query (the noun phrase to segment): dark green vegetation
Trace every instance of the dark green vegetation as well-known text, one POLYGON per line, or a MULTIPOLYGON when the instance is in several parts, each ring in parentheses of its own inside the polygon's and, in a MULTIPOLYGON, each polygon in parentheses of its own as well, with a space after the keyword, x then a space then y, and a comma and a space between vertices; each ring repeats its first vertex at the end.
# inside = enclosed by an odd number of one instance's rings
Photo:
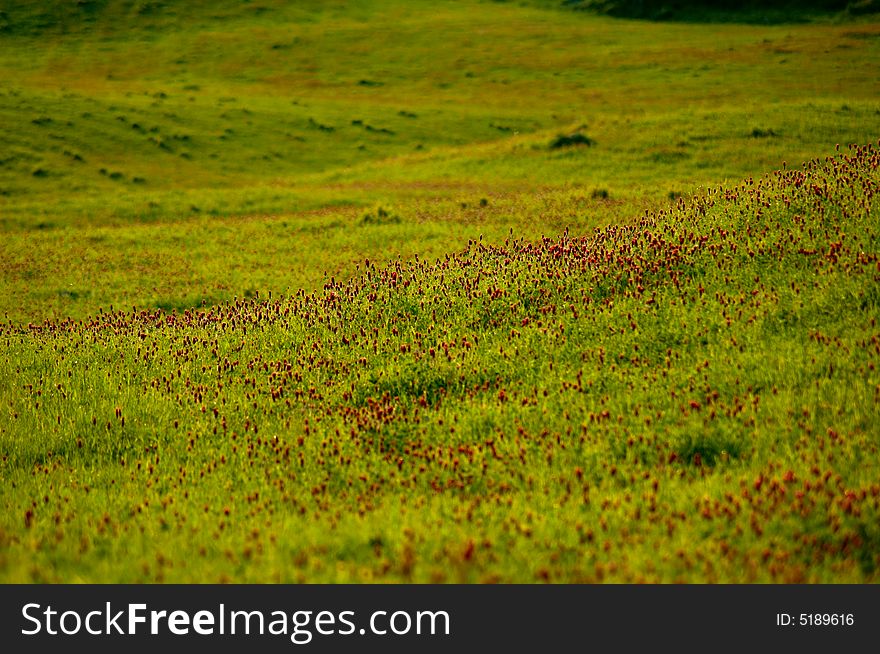
POLYGON ((320 292, 239 302, 176 315, 153 312, 104 313, 86 323, 63 321, 24 330, 10 325, 2 333, 8 366, 0 470, 5 481, 0 567, 4 580, 238 581, 704 581, 877 582, 880 569, 880 468, 877 431, 880 389, 878 148, 861 147, 835 158, 712 192, 630 224, 530 243, 514 238, 493 246, 477 242, 436 262, 369 264, 350 282, 329 282, 320 292))
POLYGON ((0 271, 0 581, 878 581, 880 542, 878 259, 877 141, 880 125, 880 26, 849 12, 773 24, 621 21, 558 2, 106 2, 5 2, 0 10, 0 271))
POLYGON ((821 17, 855 16, 880 12, 880 4, 875 0, 563 0, 563 5, 572 8, 600 13, 618 17, 657 20, 671 20, 695 22, 717 22, 788 23, 810 20, 821 17))

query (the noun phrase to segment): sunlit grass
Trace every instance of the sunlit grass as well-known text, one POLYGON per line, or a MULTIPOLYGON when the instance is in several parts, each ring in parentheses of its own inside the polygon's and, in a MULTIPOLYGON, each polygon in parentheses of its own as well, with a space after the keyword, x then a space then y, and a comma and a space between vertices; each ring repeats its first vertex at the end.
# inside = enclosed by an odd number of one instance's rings
POLYGON ((266 2, 11 3, 0 21, 0 581, 122 582, 874 582, 878 580, 878 267, 877 139, 880 128, 880 27, 869 20, 827 16, 805 24, 680 23, 616 20, 545 2, 266 2))
POLYGON ((616 20, 539 3, 266 3, 259 5, 165 3, 145 10, 112 2, 98 12, 52 4, 11 7, 0 55, 0 222, 4 273, 1 311, 20 322, 61 315, 85 316, 110 302, 128 306, 180 306, 202 298, 225 301, 253 289, 316 288, 328 270, 347 277, 367 246, 350 256, 346 248, 303 248, 313 237, 293 229, 279 233, 271 223, 301 224, 303 211, 328 210, 327 221, 344 224, 351 213, 384 202, 404 216, 438 216, 440 209, 518 194, 524 199, 476 229, 470 214, 444 209, 427 242, 406 224, 371 254, 442 254, 481 234, 496 240, 512 226, 529 225, 524 235, 588 229, 660 205, 672 197, 830 152, 836 143, 870 143, 880 129, 877 25, 867 22, 764 25, 658 23, 616 20), (254 248, 297 252, 298 263, 266 274, 244 248, 222 249, 220 234, 239 227, 237 215, 270 223, 243 233, 254 248), (612 214, 573 205, 565 222, 546 214, 528 195, 568 197, 571 188, 608 192, 612 214), (120 259, 119 242, 131 242, 142 284, 113 261, 120 259), (554 150, 548 147, 557 136, 581 131, 594 144, 554 150), (92 226, 114 226, 118 235, 94 242, 92 226), (85 283, 93 290, 88 295, 74 288, 85 283))
POLYGON ((319 292, 248 299, 196 311, 104 312, 85 322, 55 321, 25 329, 7 325, 0 434, 4 487, 0 571, 8 581, 549 581, 876 582, 878 566, 877 374, 877 148, 861 147, 836 158, 708 192, 627 225, 611 225, 590 235, 524 240, 515 235, 494 246, 473 239, 466 249, 429 262, 364 263, 350 282, 328 281, 319 292))

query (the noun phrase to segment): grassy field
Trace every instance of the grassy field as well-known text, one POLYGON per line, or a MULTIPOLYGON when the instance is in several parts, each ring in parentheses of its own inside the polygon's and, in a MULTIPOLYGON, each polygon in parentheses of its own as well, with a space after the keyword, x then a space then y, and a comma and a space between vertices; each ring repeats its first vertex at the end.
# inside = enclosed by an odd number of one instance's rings
POLYGON ((44 27, 31 2, 8 11, 0 56, 0 257, 3 267, 0 313, 17 322, 92 315, 101 306, 189 308, 261 292, 319 288, 326 277, 348 278, 364 257, 439 256, 480 235, 497 243, 512 228, 528 239, 620 221, 669 204, 669 198, 830 153, 836 143, 869 143, 880 133, 880 25, 866 21, 773 25, 701 25, 616 20, 544 3, 360 3, 108 3, 89 18, 58 8, 60 25, 44 27), (401 217, 397 223, 356 230, 363 214, 380 203, 401 217), (557 136, 577 133, 593 144, 552 149, 557 136))
POLYGON ((878 175, 880 122, 880 23, 846 14, 811 15, 806 22, 653 22, 606 17, 553 2, 112 2, 5 3, 0 15, 0 451, 0 577, 1 581, 865 582, 880 576, 880 439, 878 175))

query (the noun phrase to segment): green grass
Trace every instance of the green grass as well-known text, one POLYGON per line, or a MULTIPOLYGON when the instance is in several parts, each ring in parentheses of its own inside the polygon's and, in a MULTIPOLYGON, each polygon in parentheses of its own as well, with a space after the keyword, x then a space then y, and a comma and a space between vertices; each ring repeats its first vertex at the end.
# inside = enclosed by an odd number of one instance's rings
POLYGON ((609 18, 556 2, 107 2, 5 4, 0 16, 0 363, 0 570, 1 581, 859 582, 878 581, 878 268, 877 141, 880 130, 880 26, 869 18, 827 13, 801 22, 655 22, 609 18))
POLYGON ((435 262, 370 264, 349 282, 328 282, 319 293, 238 301, 198 311, 102 313, 91 321, 4 328, 3 412, 0 418, 4 486, 0 572, 4 581, 253 581, 876 582, 880 515, 876 424, 878 420, 878 149, 864 147, 833 159, 704 194, 628 226, 611 226, 587 236, 470 245, 435 262))
POLYGON ((586 229, 665 205, 670 197, 831 152, 836 143, 870 142, 880 130, 877 24, 862 21, 762 26, 727 24, 705 26, 614 20, 552 5, 521 6, 510 3, 260 3, 153 3, 147 12, 128 2, 95 3, 89 23, 58 8, 53 24, 29 3, 9 12, 0 55, 0 212, 3 313, 20 322, 67 316, 84 317, 107 305, 153 307, 241 297, 248 291, 319 286, 326 272, 348 277, 362 256, 439 255, 480 234, 497 241, 512 226, 527 225, 527 236, 586 229), (377 202, 396 207, 404 222, 379 239, 380 248, 303 248, 314 238, 307 215, 343 225, 377 202), (255 251, 291 251, 296 265, 273 258, 277 271, 266 273, 243 248, 225 248, 222 235, 241 228, 241 216, 249 217, 243 236, 255 251), (614 212, 568 204, 565 219, 545 216, 540 198, 564 206, 573 193, 587 194, 607 190, 614 212), (553 139, 580 130, 594 145, 551 149, 553 139), (460 212, 485 198, 504 211, 460 212), (128 255, 139 262, 129 272, 118 261, 128 255), (94 227, 113 229, 95 242, 94 227))

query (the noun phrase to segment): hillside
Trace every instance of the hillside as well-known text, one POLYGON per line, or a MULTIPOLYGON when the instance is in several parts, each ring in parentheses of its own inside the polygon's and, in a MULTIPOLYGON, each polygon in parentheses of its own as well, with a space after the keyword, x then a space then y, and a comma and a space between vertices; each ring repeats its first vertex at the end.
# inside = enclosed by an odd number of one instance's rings
POLYGON ((111 305, 146 309, 197 308, 252 295, 320 288, 327 278, 348 279, 362 259, 440 258, 480 236, 496 245, 513 229, 530 240, 569 229, 576 234, 665 207, 708 187, 833 152, 835 143, 872 143, 880 132, 880 29, 868 19, 771 25, 658 23, 607 18, 555 3, 439 2, 129 2, 5 2, 0 27, 0 314, 18 323, 86 316, 111 305), (397 222, 365 225, 361 219, 380 205, 398 218, 397 222))
POLYGON ((13 581, 208 582, 212 581, 627 582, 877 582, 880 560, 878 312, 880 268, 879 148, 853 145, 835 156, 708 191, 663 210, 591 232, 525 240, 514 232, 501 244, 471 243, 437 261, 363 262, 350 281, 329 280, 320 291, 236 301, 197 311, 104 311, 85 320, 3 327, 0 489, 0 580, 13 581))
POLYGON ((671 582, 874 583, 880 580, 880 395, 878 310, 880 273, 880 29, 871 0, 743 3, 618 1, 176 0, 5 1, 0 9, 0 582, 671 582))

